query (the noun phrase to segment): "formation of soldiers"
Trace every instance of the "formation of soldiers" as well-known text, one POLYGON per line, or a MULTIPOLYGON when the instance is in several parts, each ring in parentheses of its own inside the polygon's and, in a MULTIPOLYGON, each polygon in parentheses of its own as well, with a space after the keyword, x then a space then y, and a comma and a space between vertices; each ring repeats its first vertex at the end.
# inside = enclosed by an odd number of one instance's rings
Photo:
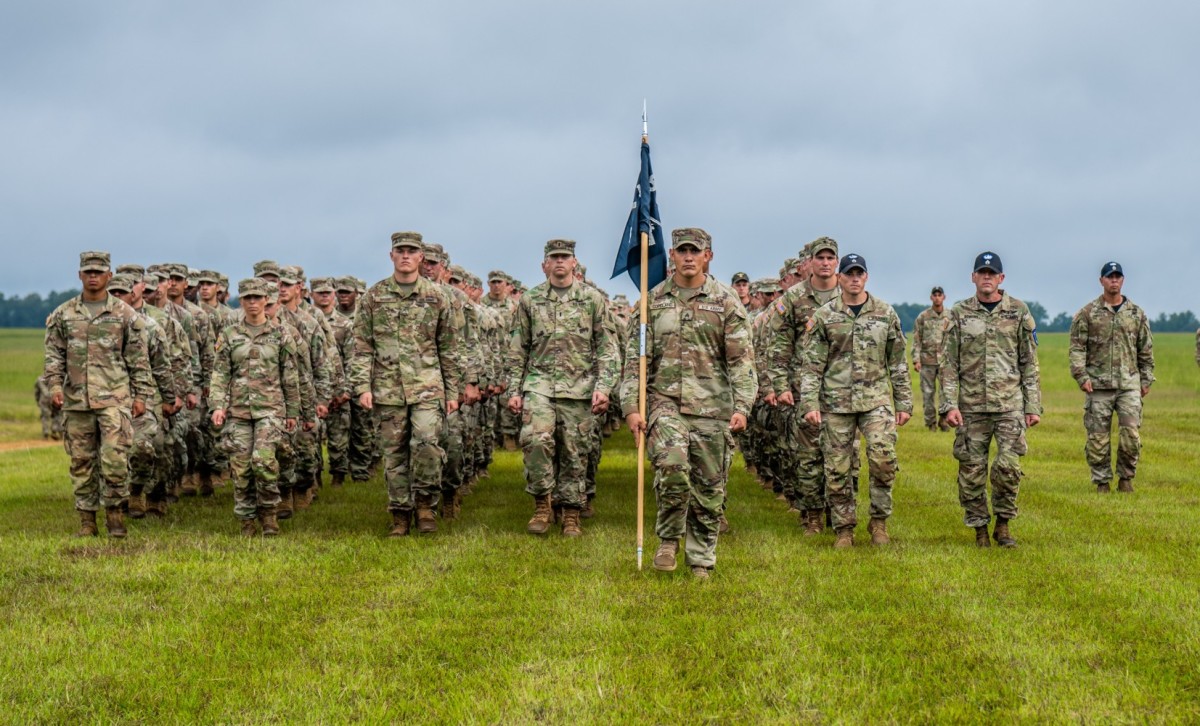
MULTIPOLYGON (((368 479, 382 467, 393 536, 437 531, 439 521, 456 519, 474 482, 487 477, 494 447, 522 448, 533 513, 526 530, 540 536, 559 523, 563 536, 578 537, 595 509, 595 479, 604 437, 625 422, 635 434, 646 434, 655 472, 657 569, 674 570, 681 542, 687 564, 698 578, 713 570, 718 535, 727 529, 725 487, 735 439, 750 471, 797 515, 806 536, 833 529, 837 549, 854 545, 860 457, 868 459, 870 542, 885 546, 897 471, 896 438, 915 410, 902 328, 893 307, 868 292, 868 261, 825 236, 810 242, 772 278, 754 281, 740 272, 725 286, 708 273, 714 241, 702 228, 673 230, 668 280, 648 293, 649 326, 643 339, 634 308, 590 283, 569 239, 549 240, 544 249, 545 282, 529 290, 498 269, 484 283, 415 231, 391 236, 392 274, 370 287, 352 277, 306 279, 302 269, 264 260, 238 286, 240 311, 227 306, 229 280, 215 272, 175 264, 111 266, 107 252, 81 254, 82 295, 55 309, 47 321, 45 370, 36 393, 60 412, 83 537, 97 534, 96 514, 103 509, 109 536, 125 536, 124 517, 163 516, 168 505, 231 480, 244 535, 276 535, 282 520, 310 507, 324 483, 325 450, 331 486, 368 479), (639 413, 638 366, 643 344, 647 362, 645 418, 639 413)), ((1040 423, 1041 409, 1036 326, 1027 306, 1003 291, 1003 264, 996 253, 983 252, 971 268, 975 294, 946 310, 943 288, 935 286, 914 331, 911 364, 920 377, 925 427, 934 431, 954 428, 960 505, 979 546, 1016 546, 1012 531, 1027 429, 1040 423)), ((1152 341, 1145 313, 1122 294, 1123 269, 1113 261, 1101 269, 1102 295, 1076 314, 1071 333, 1071 372, 1086 395, 1086 458, 1098 492, 1110 491, 1112 418, 1118 423, 1117 491, 1132 491, 1140 449, 1141 401, 1154 381, 1152 341)))

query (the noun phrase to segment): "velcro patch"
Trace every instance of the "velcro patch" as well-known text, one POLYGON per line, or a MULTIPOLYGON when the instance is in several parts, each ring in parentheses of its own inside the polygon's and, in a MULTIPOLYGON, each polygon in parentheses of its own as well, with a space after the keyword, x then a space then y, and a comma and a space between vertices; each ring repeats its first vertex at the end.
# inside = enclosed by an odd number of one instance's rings
POLYGON ((654 303, 650 307, 650 309, 658 309, 675 308, 675 303, 671 300, 666 300, 654 303))
POLYGON ((719 304, 706 304, 702 303, 697 306, 700 310, 720 313, 724 311, 724 306, 719 304))

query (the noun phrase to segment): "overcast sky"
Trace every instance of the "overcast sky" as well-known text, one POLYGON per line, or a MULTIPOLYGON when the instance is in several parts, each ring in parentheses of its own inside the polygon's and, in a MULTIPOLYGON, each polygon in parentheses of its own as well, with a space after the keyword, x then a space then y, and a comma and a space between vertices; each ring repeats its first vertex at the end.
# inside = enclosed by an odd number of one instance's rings
POLYGON ((871 291, 892 302, 924 301, 932 284, 943 284, 951 300, 968 296, 970 263, 985 248, 1003 256, 1011 294, 1070 312, 1099 293, 1098 268, 1110 258, 1125 264, 1128 295, 1152 313, 1199 308, 1171 270, 1200 268, 1200 154, 1199 3, 1011 0, 1000 2, 551 2, 60 2, 43 0, 0 4, 0 241, 0 291, 13 295, 74 286, 79 251, 109 249, 117 263, 178 261, 223 271, 236 281, 261 257, 304 266, 309 275, 354 274, 373 282, 389 274, 389 235, 415 229, 481 276, 498 266, 535 285, 543 242, 552 237, 573 237, 592 278, 614 293, 634 290, 626 279, 607 282, 636 181, 642 98, 649 99, 651 145, 664 224, 706 227, 714 236, 714 273, 726 281, 737 269, 765 277, 812 238, 827 234, 869 261, 871 291))

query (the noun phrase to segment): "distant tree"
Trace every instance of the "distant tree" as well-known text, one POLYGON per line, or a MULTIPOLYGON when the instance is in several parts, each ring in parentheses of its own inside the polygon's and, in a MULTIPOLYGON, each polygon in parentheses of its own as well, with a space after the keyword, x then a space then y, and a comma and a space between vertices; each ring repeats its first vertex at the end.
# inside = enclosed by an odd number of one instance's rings
POLYGON ((1072 315, 1065 312, 1061 312, 1048 323, 1043 326, 1038 327, 1043 332, 1069 332, 1072 321, 1072 315))
POLYGON ((31 293, 23 297, 8 297, 0 293, 0 327, 14 327, 37 328, 43 327, 47 316, 61 303, 79 294, 79 290, 69 290, 61 292, 52 291, 44 299, 38 293, 31 293))
POLYGON ((1036 326, 1040 329, 1046 329, 1046 325, 1049 318, 1047 311, 1041 304, 1035 301, 1025 301, 1035 321, 1036 326))
POLYGON ((1190 310, 1171 314, 1161 313, 1155 320, 1151 321, 1151 329, 1156 332, 1193 332, 1200 328, 1200 322, 1190 310))
POLYGON ((928 305, 917 303, 900 303, 893 306, 900 320, 903 330, 907 333, 911 333, 915 325, 916 318, 928 305))

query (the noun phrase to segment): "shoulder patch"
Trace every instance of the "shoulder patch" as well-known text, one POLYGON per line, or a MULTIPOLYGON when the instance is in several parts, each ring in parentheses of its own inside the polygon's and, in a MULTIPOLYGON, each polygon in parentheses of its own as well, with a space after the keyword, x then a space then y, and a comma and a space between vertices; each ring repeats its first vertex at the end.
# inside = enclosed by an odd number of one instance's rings
POLYGON ((776 309, 780 314, 784 314, 786 310, 786 307, 782 300, 783 299, 777 299, 774 304, 776 309))
POLYGON ((815 317, 810 316, 807 321, 805 325, 805 329, 806 333, 811 332, 815 324, 815 317))

